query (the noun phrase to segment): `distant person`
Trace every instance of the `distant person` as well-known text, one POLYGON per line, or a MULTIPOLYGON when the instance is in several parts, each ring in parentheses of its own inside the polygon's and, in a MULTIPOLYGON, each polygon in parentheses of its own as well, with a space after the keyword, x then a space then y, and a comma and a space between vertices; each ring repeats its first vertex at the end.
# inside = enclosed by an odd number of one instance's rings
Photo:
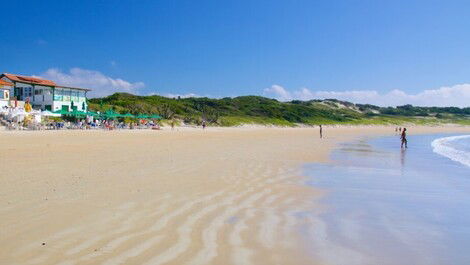
POLYGON ((406 149, 407 147, 406 131, 406 128, 403 128, 403 130, 401 134, 401 147, 402 149, 404 145, 406 149))
POLYGON ((205 129, 206 127, 206 122, 204 119, 202 122, 202 128, 205 129))
POLYGON ((403 132, 402 131, 402 128, 400 126, 399 128, 399 133, 403 132))
POLYGON ((322 138, 322 125, 319 125, 319 128, 320 138, 322 138))
POLYGON ((173 118, 171 121, 171 129, 174 130, 175 125, 175 121, 173 118))

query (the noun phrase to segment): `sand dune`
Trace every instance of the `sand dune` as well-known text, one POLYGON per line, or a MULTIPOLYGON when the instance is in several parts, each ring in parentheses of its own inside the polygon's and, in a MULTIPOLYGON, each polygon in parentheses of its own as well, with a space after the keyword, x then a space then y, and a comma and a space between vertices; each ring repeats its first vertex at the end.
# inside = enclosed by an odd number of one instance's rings
MULTIPOLYGON (((299 213, 321 211, 315 200, 324 192, 303 186, 300 168, 301 163, 327 160, 329 150, 337 143, 362 134, 393 134, 393 128, 325 128, 326 139, 319 140, 316 129, 229 129, 211 128, 207 130, 90 132, 85 131, 43 132, 0 132, 0 144, 2 151, 0 155, 0 236, 0 264, 189 264, 313 264, 298 229, 306 224, 309 218, 301 218, 299 213)), ((414 132, 419 132, 469 130, 465 128, 415 128, 414 132)), ((315 229, 311 223, 308 229, 315 229)))

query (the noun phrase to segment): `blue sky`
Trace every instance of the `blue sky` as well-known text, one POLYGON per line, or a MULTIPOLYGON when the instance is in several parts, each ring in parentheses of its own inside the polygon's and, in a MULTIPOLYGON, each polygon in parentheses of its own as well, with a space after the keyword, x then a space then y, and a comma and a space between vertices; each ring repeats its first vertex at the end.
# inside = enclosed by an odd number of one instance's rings
POLYGON ((334 96, 359 102, 398 104, 408 101, 417 105, 440 104, 470 105, 470 60, 470 1, 460 1, 239 1, 44 1, 6 1, 8 12, 2 12, 0 51, 0 71, 28 75, 37 75, 71 85, 93 87, 95 95, 103 95, 118 91, 125 91, 141 94, 184 95, 191 94, 216 97, 246 95, 263 95, 285 100, 296 98, 304 99, 334 96), (436 92, 440 96, 452 93, 452 100, 440 102, 436 92))

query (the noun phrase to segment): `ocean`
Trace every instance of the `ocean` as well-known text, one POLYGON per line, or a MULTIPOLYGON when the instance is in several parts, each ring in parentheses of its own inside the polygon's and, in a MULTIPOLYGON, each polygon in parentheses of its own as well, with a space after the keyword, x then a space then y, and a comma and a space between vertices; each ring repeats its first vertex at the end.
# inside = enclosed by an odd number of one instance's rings
POLYGON ((434 152, 443 156, 447 157, 452 160, 460 163, 470 168, 470 135, 461 135, 459 136, 444 137, 436 139, 432 142, 433 150, 434 152))
POLYGON ((308 184, 326 190, 327 194, 320 201, 325 210, 320 214, 315 214, 313 228, 303 234, 313 256, 327 264, 378 264, 382 265, 393 264, 453 264, 470 264, 470 165, 470 135, 417 135, 408 137, 408 149, 400 149, 399 136, 375 138, 366 138, 343 144, 332 153, 332 162, 328 164, 310 164, 304 169, 309 177, 308 184))

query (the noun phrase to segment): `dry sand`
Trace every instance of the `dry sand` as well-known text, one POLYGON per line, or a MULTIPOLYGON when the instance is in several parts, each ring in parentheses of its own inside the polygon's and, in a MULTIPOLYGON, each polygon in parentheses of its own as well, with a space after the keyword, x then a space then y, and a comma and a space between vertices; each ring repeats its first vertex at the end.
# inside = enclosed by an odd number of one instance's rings
MULTIPOLYGON (((303 163, 327 161, 330 149, 338 143, 361 135, 391 135, 395 129, 388 127, 324 128, 325 139, 318 139, 318 129, 211 128, 205 131, 192 129, 153 131, 78 131, 0 132, 0 264, 259 264, 314 264, 299 233, 304 221, 294 213, 322 210, 316 199, 324 192, 303 185, 300 168, 303 163)), ((410 127, 410 133, 435 132, 470 132, 470 128, 438 128, 410 127)))

